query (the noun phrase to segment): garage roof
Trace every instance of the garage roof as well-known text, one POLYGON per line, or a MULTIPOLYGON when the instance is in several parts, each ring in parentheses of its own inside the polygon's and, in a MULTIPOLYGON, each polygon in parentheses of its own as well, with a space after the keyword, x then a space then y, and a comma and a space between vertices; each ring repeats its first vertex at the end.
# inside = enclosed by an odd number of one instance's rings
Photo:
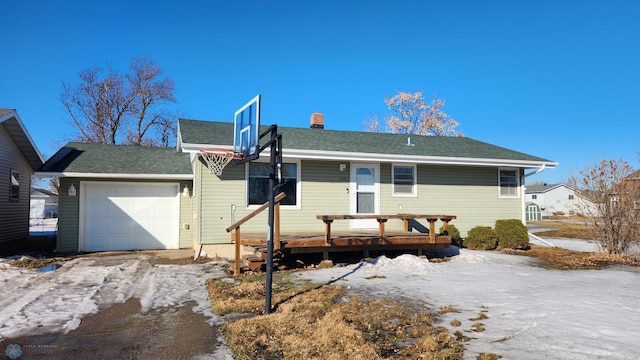
POLYGON ((193 179, 189 154, 178 152, 173 148, 119 145, 95 144, 70 142, 58 151, 37 170, 36 175, 41 176, 112 178, 169 179, 193 179))

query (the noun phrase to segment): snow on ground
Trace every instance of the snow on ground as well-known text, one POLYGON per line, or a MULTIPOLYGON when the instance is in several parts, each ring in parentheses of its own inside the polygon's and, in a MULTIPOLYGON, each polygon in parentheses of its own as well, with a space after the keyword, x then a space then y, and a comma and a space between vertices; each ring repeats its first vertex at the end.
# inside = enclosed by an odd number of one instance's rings
POLYGON ((599 247, 597 243, 593 241, 587 241, 578 239, 562 238, 543 238, 543 239, 532 236, 530 239, 530 244, 534 245, 543 246, 552 246, 564 248, 571 250, 583 252, 595 252, 599 250, 599 247))
POLYGON ((31 236, 46 236, 53 235, 57 232, 57 228, 58 218, 48 218, 44 219, 29 219, 29 232, 31 236))
POLYGON ((292 276, 320 282, 334 281, 358 292, 377 297, 401 297, 425 303, 437 311, 442 306, 453 306, 461 312, 442 315, 442 324, 452 332, 460 331, 473 339, 465 343, 467 359, 475 359, 480 352, 496 353, 507 359, 638 359, 640 355, 640 304, 640 273, 636 269, 621 267, 599 270, 562 271, 544 269, 536 266, 533 260, 527 257, 491 252, 463 250, 449 261, 436 263, 411 255, 402 255, 392 260, 383 256, 360 264, 301 272, 292 276), (473 333, 472 325, 479 320, 487 330, 473 333), (462 326, 454 327, 449 324, 454 319, 461 321, 462 326), (476 320, 484 312, 489 319, 476 320))
POLYGON ((0 342, 7 338, 60 332, 67 333, 77 328, 80 324, 82 317, 117 303, 123 303, 131 298, 139 298, 143 313, 156 309, 169 306, 180 306, 192 301, 197 302, 192 311, 205 315, 212 326, 222 324, 222 319, 213 312, 205 284, 205 279, 226 276, 219 263, 211 262, 204 264, 161 265, 151 263, 151 255, 139 254, 117 255, 93 257, 82 257, 67 261, 58 269, 50 272, 41 272, 7 265, 7 259, 0 259, 0 315, 0 342))

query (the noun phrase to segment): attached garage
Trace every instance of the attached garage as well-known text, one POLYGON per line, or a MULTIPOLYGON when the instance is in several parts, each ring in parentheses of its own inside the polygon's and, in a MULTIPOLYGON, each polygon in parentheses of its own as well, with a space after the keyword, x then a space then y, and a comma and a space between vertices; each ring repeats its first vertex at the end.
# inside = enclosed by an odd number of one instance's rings
POLYGON ((130 183, 108 182, 83 182, 80 191, 80 196, 82 200, 80 213, 85 216, 80 222, 80 251, 146 250, 153 249, 179 249, 178 235, 179 219, 178 183, 130 183))
POLYGON ((192 222, 193 176, 189 154, 181 153, 172 148, 76 143, 69 143, 50 158, 35 174, 42 177, 59 176, 60 184, 58 203, 58 229, 56 247, 57 252, 79 252, 143 250, 193 248, 192 222))

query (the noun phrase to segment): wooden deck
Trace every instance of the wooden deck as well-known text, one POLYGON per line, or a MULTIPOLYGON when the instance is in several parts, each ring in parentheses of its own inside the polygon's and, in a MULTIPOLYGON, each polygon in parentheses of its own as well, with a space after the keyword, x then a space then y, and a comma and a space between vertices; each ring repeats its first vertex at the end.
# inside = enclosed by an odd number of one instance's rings
MULTIPOLYGON (((324 223, 325 232, 317 232, 282 233, 280 229, 280 200, 286 195, 282 193, 275 197, 275 212, 273 250, 282 254, 322 253, 324 259, 328 259, 331 252, 363 251, 363 256, 368 257, 369 250, 397 250, 412 249, 421 254, 423 250, 447 248, 451 243, 451 238, 448 234, 448 225, 451 220, 456 219, 455 215, 400 214, 330 215, 317 215, 317 219, 324 223), (338 220, 364 220, 375 219, 379 226, 379 230, 361 231, 331 231, 331 224, 338 220), (425 218, 429 225, 428 232, 414 232, 409 229, 409 221, 425 218), (395 232, 386 232, 385 225, 389 219, 397 219, 403 222, 403 231, 395 232), (442 221, 444 234, 437 234, 434 227, 437 221, 442 221)), ((266 233, 245 233, 240 230, 240 226, 268 207, 267 202, 242 219, 229 226, 226 231, 231 234, 231 239, 235 244, 235 266, 234 273, 239 275, 241 263, 240 246, 264 247, 268 246, 266 233)), ((252 270, 259 268, 267 258, 263 250, 259 256, 247 259, 248 266, 252 270)))
MULTIPOLYGON (((321 253, 324 259, 328 261, 330 253, 345 252, 362 252, 364 257, 369 257, 369 251, 414 251, 420 256, 424 251, 447 248, 451 243, 451 237, 447 235, 437 235, 432 237, 428 233, 406 232, 387 232, 382 238, 378 231, 345 231, 341 232, 333 232, 330 243, 326 243, 326 234, 321 232, 313 232, 281 234, 279 243, 276 243, 276 251, 284 255, 292 254, 321 253)), ((267 242, 265 234, 255 233, 242 233, 241 244, 258 248, 266 248, 267 242)), ((262 252, 261 256, 247 258, 248 267, 252 270, 259 269, 266 260, 266 254, 262 252)))

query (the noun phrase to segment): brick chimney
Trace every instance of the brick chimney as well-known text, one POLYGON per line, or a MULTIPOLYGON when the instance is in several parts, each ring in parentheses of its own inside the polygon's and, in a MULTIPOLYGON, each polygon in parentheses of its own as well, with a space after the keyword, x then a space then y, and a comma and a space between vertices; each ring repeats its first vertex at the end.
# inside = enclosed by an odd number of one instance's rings
POLYGON ((316 113, 311 114, 310 121, 310 128, 319 129, 324 129, 324 114, 318 112, 314 112, 316 113))

